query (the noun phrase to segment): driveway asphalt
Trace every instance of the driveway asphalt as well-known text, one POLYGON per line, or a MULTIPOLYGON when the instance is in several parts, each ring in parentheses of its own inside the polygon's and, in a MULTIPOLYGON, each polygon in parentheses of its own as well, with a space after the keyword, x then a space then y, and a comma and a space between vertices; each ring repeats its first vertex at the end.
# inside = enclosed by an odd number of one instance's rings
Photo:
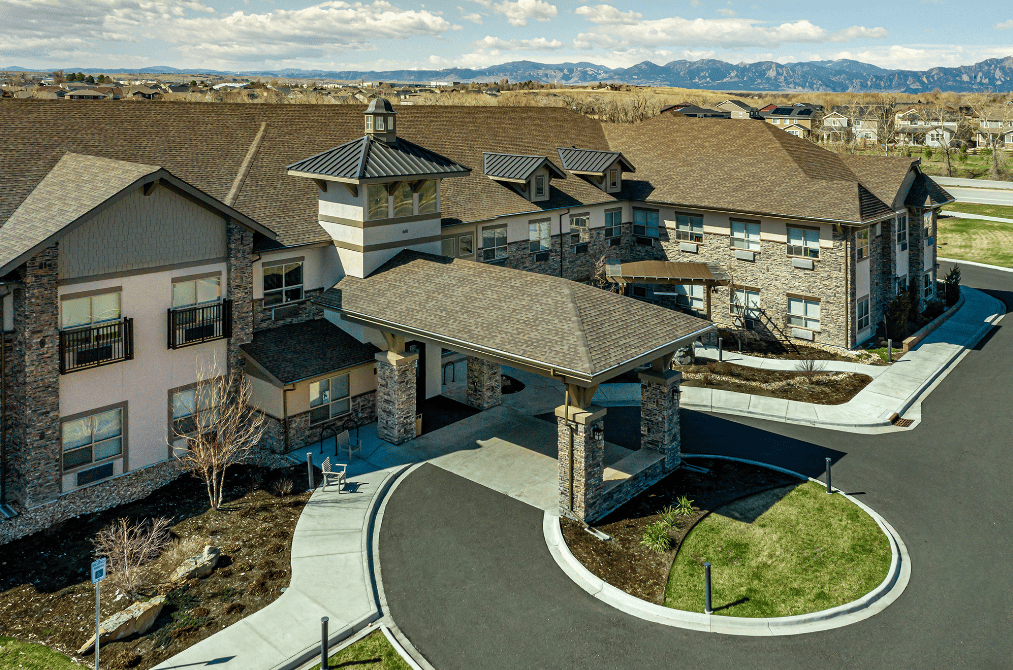
MULTIPOLYGON (((675 629, 633 618, 598 601, 574 585, 552 560, 542 538, 542 511, 433 466, 425 464, 401 483, 389 500, 380 534, 379 555, 390 616, 422 654, 438 670, 545 668, 1008 668, 1013 667, 1013 514, 1010 502, 1013 497, 1013 331, 1003 320, 939 384, 922 405, 922 423, 914 429, 885 435, 864 435, 682 410, 683 452, 740 456, 820 476, 825 455, 834 459, 834 483, 878 511, 897 529, 911 552, 912 578, 903 596, 883 612, 863 622, 835 630, 791 637, 745 638, 675 629)), ((1013 276, 1007 273, 963 266, 964 284, 989 291, 1013 310, 1013 276)))

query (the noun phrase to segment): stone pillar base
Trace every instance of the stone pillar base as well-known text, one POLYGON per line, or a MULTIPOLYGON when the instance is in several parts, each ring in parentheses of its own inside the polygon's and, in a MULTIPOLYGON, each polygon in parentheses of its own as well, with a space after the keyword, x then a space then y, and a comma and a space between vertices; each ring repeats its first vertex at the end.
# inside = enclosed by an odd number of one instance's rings
POLYGON ((376 354, 378 379, 376 399, 377 413, 377 434, 380 439, 393 444, 401 444, 416 437, 415 431, 418 354, 400 354, 388 351, 376 354))
POLYGON ((497 363, 480 358, 467 356, 467 401, 470 406, 483 410, 500 405, 502 400, 502 383, 501 366, 497 363))
POLYGON ((679 412, 679 384, 682 378, 681 372, 671 370, 651 371, 639 373, 641 381, 641 448, 653 450, 665 455, 664 468, 666 472, 673 470, 681 464, 681 442, 679 412))
POLYGON ((585 409, 565 405, 556 408, 558 431, 558 460, 560 513, 588 523, 594 521, 599 515, 602 503, 604 486, 603 480, 604 432, 603 421, 607 409, 593 405, 585 409))

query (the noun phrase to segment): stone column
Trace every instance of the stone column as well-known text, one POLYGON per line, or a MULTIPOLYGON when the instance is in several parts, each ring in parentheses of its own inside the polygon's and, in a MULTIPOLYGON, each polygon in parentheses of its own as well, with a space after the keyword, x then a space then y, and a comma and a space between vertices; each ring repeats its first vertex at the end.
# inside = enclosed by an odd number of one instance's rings
POLYGON ((401 444, 416 437, 415 431, 418 355, 388 351, 376 354, 378 383, 376 396, 377 412, 377 434, 379 438, 393 444, 401 444))
POLYGON ((681 462, 681 443, 679 413, 679 386, 682 376, 682 372, 670 370, 650 370, 639 374, 641 381, 641 448, 656 451, 665 456, 664 470, 668 472, 675 469, 681 462))
POLYGON ((607 409, 592 405, 585 409, 565 405, 556 408, 558 439, 559 508, 562 515, 571 516, 587 523, 594 521, 599 515, 603 496, 604 418, 607 409))
POLYGON ((467 398, 468 404, 482 411, 501 404, 502 396, 502 378, 500 365, 485 359, 467 356, 467 398))
POLYGON ((228 296, 232 301, 232 334, 228 348, 228 369, 244 365, 245 360, 239 350, 240 345, 251 342, 253 338, 253 277, 252 266, 253 232, 230 220, 227 224, 227 274, 228 296))

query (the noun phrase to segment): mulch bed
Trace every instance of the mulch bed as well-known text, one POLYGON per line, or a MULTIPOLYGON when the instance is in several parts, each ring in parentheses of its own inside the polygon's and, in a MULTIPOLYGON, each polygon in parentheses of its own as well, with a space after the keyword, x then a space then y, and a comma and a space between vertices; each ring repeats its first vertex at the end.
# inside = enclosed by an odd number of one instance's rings
MULTIPOLYGON (((858 362, 855 357, 801 344, 796 344, 799 353, 788 349, 779 341, 758 337, 754 335, 747 335, 743 340, 741 353, 756 357, 789 360, 803 360, 808 359, 853 362, 858 362)), ((725 329, 719 329, 719 335, 723 340, 723 348, 726 353, 738 353, 739 349, 736 331, 725 329)), ((886 365, 885 361, 878 359, 870 359, 870 365, 886 365)))
POLYGON ((723 362, 711 362, 706 364, 675 366, 678 371, 705 375, 703 379, 684 379, 681 386, 710 388, 825 405, 835 405, 847 402, 872 381, 872 377, 861 374, 849 374, 841 379, 825 380, 816 379, 812 382, 796 386, 790 385, 775 389, 767 389, 743 382, 768 383, 803 377, 804 373, 791 371, 767 370, 723 362))
MULTIPOLYGON (((212 575, 173 586, 163 583, 174 567, 155 562, 157 572, 143 591, 149 595, 166 594, 166 604, 154 625, 145 635, 102 645, 102 668, 150 668, 274 601, 290 581, 291 539, 298 518, 310 494, 305 491, 305 467, 270 471, 260 468, 241 466, 229 469, 225 500, 220 511, 210 510, 203 483, 186 475, 139 501, 67 521, 55 527, 0 547, 0 634, 40 642, 80 660, 76 650, 94 633, 95 593, 87 571, 93 558, 91 540, 97 532, 118 518, 139 519, 162 516, 173 518, 172 534, 178 538, 197 537, 221 549, 221 557, 212 575), (282 495, 272 489, 276 481, 294 481, 292 495, 282 495)), ((110 579, 102 584, 102 617, 106 618, 131 604, 110 579)), ((83 663, 93 663, 90 653, 83 663)))
POLYGON ((737 498, 776 487, 800 483, 798 478, 765 468, 732 461, 693 458, 688 463, 711 470, 706 475, 682 468, 669 475, 605 518, 595 527, 611 537, 610 541, 601 541, 586 531, 581 523, 561 517, 562 534, 571 552, 588 570, 608 583, 640 599, 657 604, 664 604, 665 589, 672 564, 683 540, 696 522, 712 510, 737 498), (664 552, 656 552, 641 545, 641 537, 646 526, 660 520, 659 512, 669 506, 676 507, 680 496, 685 496, 692 500, 695 514, 679 518, 676 525, 670 532, 671 548, 664 552))

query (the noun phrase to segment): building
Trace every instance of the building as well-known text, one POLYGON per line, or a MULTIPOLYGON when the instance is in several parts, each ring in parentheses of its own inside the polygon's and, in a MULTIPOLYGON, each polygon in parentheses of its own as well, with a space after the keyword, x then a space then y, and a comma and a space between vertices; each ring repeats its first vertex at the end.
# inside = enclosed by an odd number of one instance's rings
POLYGON ((717 110, 729 112, 732 119, 750 119, 757 118, 757 110, 753 107, 740 100, 732 100, 724 101, 715 106, 717 110))
POLYGON ((917 159, 839 156, 764 124, 739 124, 667 114, 635 125, 605 124, 560 108, 394 107, 379 98, 369 106, 148 104, 139 106, 1 101, 0 122, 13 149, 0 167, 0 262, 4 344, 3 500, 22 514, 0 524, 0 542, 57 520, 140 497, 175 476, 176 432, 185 429, 199 362, 214 361, 220 371, 241 365, 271 426, 261 445, 263 460, 319 439, 323 430, 376 420, 380 437, 397 444, 415 437, 415 410, 439 392, 442 349, 468 355, 469 402, 482 410, 499 403, 501 364, 563 380, 569 392, 559 416, 561 506, 591 521, 656 480, 679 463, 678 374, 668 369, 672 354, 724 324, 828 346, 852 347, 872 335, 892 295, 912 283, 928 298, 935 292, 935 211, 950 197, 919 170, 917 159), (626 481, 601 482, 601 410, 588 404, 599 382, 645 365, 644 449, 626 481), (625 296, 584 285, 602 274, 625 286, 625 296))
POLYGON ((813 130, 812 121, 818 117, 820 110, 815 106, 796 104, 791 106, 768 106, 758 112, 760 118, 773 125, 789 132, 798 137, 807 137, 813 130))
POLYGON ((682 106, 666 106, 661 109, 659 113, 664 113, 672 111, 678 112, 684 116, 696 118, 731 118, 731 112, 727 111, 704 108, 694 105, 686 105, 682 106))

